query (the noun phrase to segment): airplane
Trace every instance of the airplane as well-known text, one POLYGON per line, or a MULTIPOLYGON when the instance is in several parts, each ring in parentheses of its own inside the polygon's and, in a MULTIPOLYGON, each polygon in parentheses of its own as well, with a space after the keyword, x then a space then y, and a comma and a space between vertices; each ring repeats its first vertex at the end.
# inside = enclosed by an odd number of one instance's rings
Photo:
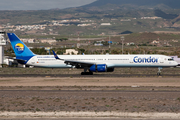
POLYGON ((17 62, 24 65, 37 67, 50 68, 71 68, 84 69, 84 72, 81 73, 81 75, 93 75, 93 72, 113 72, 115 68, 130 67, 128 68, 139 67, 149 67, 158 68, 157 76, 158 74, 158 77, 161 73, 161 69, 167 67, 176 67, 178 64, 174 59, 168 56, 162 55, 147 54, 145 55, 137 54, 129 55, 131 54, 125 55, 109 55, 111 54, 103 55, 57 55, 53 50, 53 55, 37 55, 32 52, 14 33, 7 33, 13 49, 15 53, 17 62))

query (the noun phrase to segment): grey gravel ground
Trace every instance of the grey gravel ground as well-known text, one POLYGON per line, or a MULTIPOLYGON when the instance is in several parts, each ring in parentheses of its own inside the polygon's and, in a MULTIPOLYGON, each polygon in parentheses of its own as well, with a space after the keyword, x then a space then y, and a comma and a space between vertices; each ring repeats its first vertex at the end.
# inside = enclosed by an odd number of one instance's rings
MULTIPOLYGON (((138 112, 147 113, 180 113, 180 86, 179 79, 176 77, 169 78, 165 77, 139 78, 117 78, 119 77, 105 79, 101 77, 105 77, 107 76, 100 75, 99 79, 86 79, 83 77, 79 78, 79 77, 56 78, 49 76, 41 78, 32 77, 6 78, 1 77, 0 82, 0 112, 34 112, 32 113, 41 112, 59 112, 63 111, 86 112, 108 112, 140 113, 138 112)), ((19 120, 23 119, 32 120, 47 120, 51 119, 54 120, 105 120, 143 120, 152 120, 154 119, 132 118, 118 118, 114 117, 106 118, 81 118, 83 117, 77 118, 57 118, 53 117, 47 118, 9 118, 0 116, 2 117, 0 119, 15 119, 19 120)))
MULTIPOLYGON (((130 89, 122 90, 115 90, 117 89, 112 87, 108 90, 93 90, 93 88, 90 90, 24 90, 20 87, 21 90, 0 90, 0 111, 24 111, 22 112, 30 111, 34 112, 39 111, 43 111, 47 112, 52 111, 81 111, 104 112, 108 111, 131 112, 163 112, 180 113, 180 95, 177 86, 175 90, 165 91, 166 87, 163 87, 163 92, 159 86, 159 90, 153 90, 149 86, 149 90, 139 89, 135 90, 134 88, 130 89)), ((44 89, 41 86, 40 89, 44 89)), ((99 86, 98 89, 101 89, 99 86)), ((167 90, 169 89, 167 86, 167 90)), ((60 88, 63 89, 63 87, 60 88)))
MULTIPOLYGON (((140 118, 123 118, 117 117, 116 118, 108 117, 110 118, 106 117, 105 118, 101 117, 96 118, 92 117, 94 118, 0 118, 2 120, 170 120, 168 119, 154 119, 140 118)), ((170 119, 173 120, 179 120, 177 119, 170 119)))
MULTIPOLYGON (((52 118, 36 118, 38 119, 34 118, 33 119, 23 118, 24 119, 18 118, 19 119, 11 118, 7 119, 3 118, 2 119, 0 118, 2 120, 170 120, 168 119, 143 119, 137 118, 139 119, 135 118, 134 119, 132 118, 126 118, 128 119, 120 118, 57 118, 59 119, 55 118, 54 119, 52 118)), ((177 119, 170 119, 173 120, 179 120, 177 119)))

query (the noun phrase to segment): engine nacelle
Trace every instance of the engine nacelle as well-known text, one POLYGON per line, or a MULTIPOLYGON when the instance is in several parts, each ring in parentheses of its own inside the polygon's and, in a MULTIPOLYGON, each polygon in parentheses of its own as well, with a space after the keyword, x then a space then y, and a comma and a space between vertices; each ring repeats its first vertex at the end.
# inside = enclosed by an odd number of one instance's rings
POLYGON ((92 65, 89 70, 92 72, 113 72, 114 70, 114 68, 107 68, 107 65, 105 64, 100 64, 96 65, 92 65))

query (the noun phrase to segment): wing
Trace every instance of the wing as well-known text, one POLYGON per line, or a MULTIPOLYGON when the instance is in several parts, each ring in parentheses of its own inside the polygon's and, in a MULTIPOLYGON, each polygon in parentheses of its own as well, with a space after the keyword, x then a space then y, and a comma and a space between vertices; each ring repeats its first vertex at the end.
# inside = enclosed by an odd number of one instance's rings
POLYGON ((95 64, 97 63, 91 62, 77 61, 72 60, 68 60, 59 58, 57 54, 52 50, 55 58, 58 60, 60 60, 64 61, 65 64, 75 66, 78 68, 86 67, 90 67, 95 64))

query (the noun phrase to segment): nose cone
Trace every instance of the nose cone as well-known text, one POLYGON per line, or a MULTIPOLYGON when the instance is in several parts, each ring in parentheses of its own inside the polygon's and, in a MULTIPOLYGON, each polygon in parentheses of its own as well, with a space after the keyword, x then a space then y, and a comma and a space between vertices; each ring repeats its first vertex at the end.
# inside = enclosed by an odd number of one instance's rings
POLYGON ((175 61, 174 64, 176 66, 180 65, 175 61))

